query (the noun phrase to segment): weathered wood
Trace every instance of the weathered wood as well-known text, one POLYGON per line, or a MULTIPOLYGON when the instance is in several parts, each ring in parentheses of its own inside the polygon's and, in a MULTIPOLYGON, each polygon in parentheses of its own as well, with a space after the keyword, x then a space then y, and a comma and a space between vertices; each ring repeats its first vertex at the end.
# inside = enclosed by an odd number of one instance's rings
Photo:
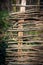
POLYGON ((12 34, 10 33, 9 37, 10 36, 11 37, 7 40, 6 40, 8 43, 8 48, 6 50, 7 54, 6 52, 7 56, 6 54, 6 61, 10 63, 7 65, 34 65, 43 64, 42 61, 43 63, 43 58, 42 60, 43 56, 43 39, 42 41, 43 35, 42 37, 43 33, 42 34, 41 36, 41 32, 43 29, 43 12, 41 12, 39 11, 39 7, 43 7, 43 5, 39 5, 39 0, 38 1, 38 5, 26 5, 26 1, 24 0, 22 0, 22 4, 15 4, 12 6, 20 7, 20 12, 14 12, 16 13, 13 12, 9 13, 9 20, 12 24, 12 26, 6 31, 9 32, 12 32, 12 34), (30 7, 30 9, 29 10, 25 10, 25 7, 30 7), (30 30, 30 32, 33 31, 34 32, 35 30, 36 34, 29 33, 30 30), (25 1, 24 5, 23 6, 23 1, 25 1), (28 39, 27 41, 25 40, 28 39))
MULTIPOLYGON (((9 62, 9 64, 8 65, 15 65, 16 64, 16 65, 38 65, 38 60, 36 62, 34 61, 34 62, 27 62, 25 61, 25 62, 17 62, 17 63, 15 62, 14 64, 12 60, 11 63, 9 62)), ((8 61, 8 60, 7 60, 8 61)), ((9 61, 10 61, 10 60, 9 61)))
POLYGON ((12 6, 16 6, 23 7, 32 7, 30 6, 35 7, 43 7, 43 5, 26 5, 16 4, 12 4, 12 6))
MULTIPOLYGON (((20 42, 27 43, 38 42, 43 43, 43 41, 38 40, 40 41, 36 40, 38 41, 33 41, 29 40, 31 41, 22 41, 20 42)), ((10 43, 19 43, 17 42, 7 42, 10 43)))
MULTIPOLYGON (((19 29, 20 30, 16 29, 18 30, 12 29, 14 30, 6 30, 10 32, 10 31, 14 32, 12 31, 21 32, 19 31, 23 32, 27 32, 26 31, 28 32, 29 31, 41 31, 41 29, 23 29, 25 30, 19 29)), ((42 28, 42 30, 43 30, 43 29, 42 28)))

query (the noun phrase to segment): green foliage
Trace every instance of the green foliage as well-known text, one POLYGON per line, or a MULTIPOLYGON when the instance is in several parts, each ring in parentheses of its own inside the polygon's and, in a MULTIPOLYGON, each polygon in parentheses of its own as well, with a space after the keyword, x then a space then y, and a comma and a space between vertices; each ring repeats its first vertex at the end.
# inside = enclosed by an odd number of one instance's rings
POLYGON ((8 11, 4 10, 5 11, 0 11, 0 40, 5 40, 6 36, 5 35, 6 31, 8 28, 10 23, 9 22, 8 18, 9 16, 8 11))
POLYGON ((6 49, 8 46, 6 42, 5 41, 5 34, 6 30, 9 26, 8 19, 7 21, 8 13, 7 11, 0 11, 0 65, 5 65, 5 59, 6 53, 6 49))
POLYGON ((6 11, 0 11, 0 29, 2 30, 6 30, 8 28, 9 24, 7 19, 8 15, 8 12, 6 11))

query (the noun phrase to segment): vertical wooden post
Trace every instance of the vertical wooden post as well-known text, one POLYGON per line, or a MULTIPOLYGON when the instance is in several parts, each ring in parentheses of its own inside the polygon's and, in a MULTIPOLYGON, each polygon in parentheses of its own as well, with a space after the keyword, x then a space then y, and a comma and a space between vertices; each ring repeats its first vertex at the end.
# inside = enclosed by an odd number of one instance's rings
MULTIPOLYGON (((24 41, 23 40, 19 38, 18 41, 18 60, 20 55, 21 56, 22 51, 21 46, 22 46, 22 42, 20 41, 24 41)), ((23 12, 21 13, 25 12, 25 7, 20 7, 20 12, 23 12)), ((21 0, 21 5, 26 5, 26 0, 21 0)), ((23 32, 18 32, 18 37, 23 37, 23 32)), ((20 24, 18 24, 18 28, 21 29, 23 29, 23 26, 20 24)), ((17 22, 24 22, 24 20, 20 20, 17 22)))

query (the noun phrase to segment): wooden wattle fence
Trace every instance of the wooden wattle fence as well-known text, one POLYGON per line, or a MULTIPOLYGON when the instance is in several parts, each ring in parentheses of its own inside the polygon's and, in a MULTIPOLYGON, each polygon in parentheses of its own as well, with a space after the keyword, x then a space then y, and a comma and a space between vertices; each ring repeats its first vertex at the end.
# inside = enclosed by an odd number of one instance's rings
POLYGON ((8 65, 43 65, 43 34, 42 36, 43 32, 43 19, 40 19, 43 17, 42 14, 43 16, 42 12, 37 11, 32 8, 32 9, 29 10, 31 11, 26 11, 22 13, 23 12, 19 13, 21 12, 14 13, 10 13, 9 16, 9 21, 11 25, 11 28, 10 26, 8 30, 7 30, 9 38, 7 41, 8 43, 8 48, 6 50, 6 54, 7 54, 6 58, 6 62, 8 62, 8 65))

